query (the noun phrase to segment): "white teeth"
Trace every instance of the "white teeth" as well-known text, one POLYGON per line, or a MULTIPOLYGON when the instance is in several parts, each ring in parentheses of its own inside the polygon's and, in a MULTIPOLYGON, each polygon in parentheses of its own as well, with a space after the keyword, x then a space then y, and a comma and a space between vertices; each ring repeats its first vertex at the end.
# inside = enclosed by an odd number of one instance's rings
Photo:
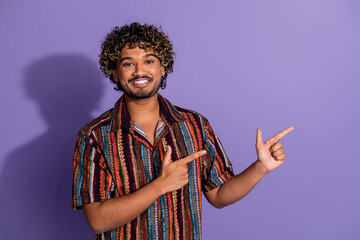
POLYGON ((148 80, 139 80, 134 82, 136 84, 143 84, 148 82, 148 80))

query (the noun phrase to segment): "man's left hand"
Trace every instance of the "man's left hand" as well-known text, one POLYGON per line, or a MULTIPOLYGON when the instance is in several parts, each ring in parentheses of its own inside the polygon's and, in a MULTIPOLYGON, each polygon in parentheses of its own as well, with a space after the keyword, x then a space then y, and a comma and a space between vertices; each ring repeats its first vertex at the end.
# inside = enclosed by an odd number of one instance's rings
POLYGON ((257 153, 259 162, 263 167, 266 173, 270 172, 282 165, 286 158, 285 151, 282 143, 278 141, 294 129, 294 127, 289 127, 284 130, 280 132, 273 137, 264 142, 262 138, 262 133, 260 129, 257 129, 256 146, 257 153))

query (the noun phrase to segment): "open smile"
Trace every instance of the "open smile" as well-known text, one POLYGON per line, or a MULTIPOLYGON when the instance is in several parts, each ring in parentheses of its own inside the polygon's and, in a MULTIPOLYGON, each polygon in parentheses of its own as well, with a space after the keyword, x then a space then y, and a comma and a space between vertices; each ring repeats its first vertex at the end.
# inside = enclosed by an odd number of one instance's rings
POLYGON ((149 80, 136 80, 132 82, 135 84, 143 84, 149 82, 149 80))
POLYGON ((136 87, 143 88, 141 87, 146 87, 152 80, 148 78, 138 78, 136 79, 132 79, 128 82, 131 84, 136 87))

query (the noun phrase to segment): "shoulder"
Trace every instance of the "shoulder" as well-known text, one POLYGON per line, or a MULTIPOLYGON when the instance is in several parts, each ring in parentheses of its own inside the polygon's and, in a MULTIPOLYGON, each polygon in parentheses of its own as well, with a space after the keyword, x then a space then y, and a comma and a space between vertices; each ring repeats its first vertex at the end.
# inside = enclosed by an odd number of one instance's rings
POLYGON ((173 105, 176 110, 181 114, 185 116, 194 116, 202 119, 206 119, 207 118, 203 115, 193 110, 188 109, 184 108, 174 105, 173 105))
POLYGON ((88 123, 82 127, 80 131, 87 136, 91 134, 92 132, 97 130, 103 127, 109 128, 110 125, 112 121, 113 109, 110 109, 88 123))
POLYGON ((211 126, 208 120, 205 116, 200 113, 199 113, 196 111, 184 108, 174 105, 173 105, 176 110, 188 121, 192 122, 194 121, 198 123, 205 129, 206 129, 211 126))

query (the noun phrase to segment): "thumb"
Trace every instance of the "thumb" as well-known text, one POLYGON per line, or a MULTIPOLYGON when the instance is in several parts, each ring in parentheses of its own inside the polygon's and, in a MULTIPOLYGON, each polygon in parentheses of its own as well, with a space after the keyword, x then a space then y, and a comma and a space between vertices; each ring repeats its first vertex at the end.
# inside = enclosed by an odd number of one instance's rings
POLYGON ((163 165, 167 165, 171 163, 172 162, 171 157, 172 150, 169 144, 168 146, 167 144, 167 148, 164 159, 163 160, 163 165))
POLYGON ((257 129, 256 140, 256 146, 258 146, 263 143, 262 134, 261 130, 259 128, 257 129))

